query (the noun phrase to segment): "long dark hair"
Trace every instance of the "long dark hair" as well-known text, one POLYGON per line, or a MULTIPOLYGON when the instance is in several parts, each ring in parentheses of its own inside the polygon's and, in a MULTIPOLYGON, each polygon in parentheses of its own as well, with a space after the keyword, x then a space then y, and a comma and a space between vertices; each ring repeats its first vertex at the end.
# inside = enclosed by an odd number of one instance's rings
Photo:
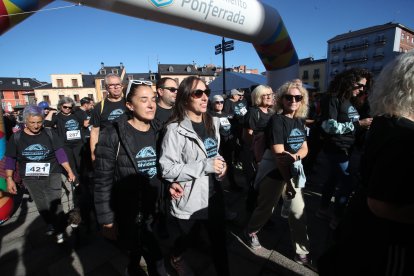
POLYGON ((355 89, 354 87, 357 82, 364 78, 367 80, 367 86, 365 92, 369 90, 372 85, 372 74, 368 70, 361 68, 353 68, 348 70, 347 70, 336 75, 334 79, 330 83, 328 89, 329 93, 336 95, 341 100, 347 99, 351 99, 352 95, 352 91, 355 89))
MULTIPOLYGON (((167 124, 176 122, 179 123, 183 121, 186 116, 188 107, 187 106, 192 100, 192 92, 193 88, 199 83, 197 82, 202 82, 205 84, 203 80, 195 76, 191 76, 186 78, 180 83, 177 94, 176 100, 171 117, 167 123, 167 124)), ((215 135, 215 129, 212 116, 208 112, 202 113, 202 119, 206 129, 208 135, 215 135)))

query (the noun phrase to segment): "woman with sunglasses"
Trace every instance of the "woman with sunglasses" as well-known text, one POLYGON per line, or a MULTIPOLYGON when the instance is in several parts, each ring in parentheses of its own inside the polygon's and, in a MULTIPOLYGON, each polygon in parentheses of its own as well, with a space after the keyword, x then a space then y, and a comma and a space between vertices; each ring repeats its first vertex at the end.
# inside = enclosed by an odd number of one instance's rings
POLYGON ((274 208, 278 203, 281 196, 286 200, 291 200, 290 212, 288 216, 289 225, 291 230, 291 236, 295 252, 294 260, 299 263, 305 265, 309 265, 310 261, 308 257, 309 251, 309 244, 306 227, 306 220, 304 210, 305 205, 302 194, 302 188, 297 186, 297 183, 294 183, 291 168, 293 162, 305 158, 308 152, 306 140, 305 121, 308 109, 308 93, 302 86, 292 82, 287 82, 278 89, 276 105, 274 109, 276 114, 272 115, 268 125, 267 143, 268 147, 259 165, 257 176, 255 181, 259 188, 258 205, 253 212, 248 224, 244 237, 247 245, 256 250, 261 247, 257 234, 270 218, 274 208))
POLYGON ((141 275, 139 264, 142 255, 147 263, 149 275, 166 275, 163 259, 159 245, 151 229, 155 214, 159 187, 161 183, 157 176, 157 161, 156 144, 157 132, 153 124, 156 108, 156 95, 150 86, 143 83, 135 84, 130 82, 126 95, 126 114, 122 115, 102 132, 96 149, 95 170, 94 182, 95 186, 94 195, 98 223, 102 226, 102 232, 105 237, 112 240, 119 239, 121 245, 129 251, 129 263, 127 269, 127 275, 141 275))
POLYGON ((171 182, 179 182, 171 184, 169 189, 171 196, 170 213, 173 218, 172 225, 177 231, 172 254, 171 263, 180 275, 194 275, 182 255, 191 244, 191 232, 198 231, 200 234, 200 225, 206 229, 212 246, 212 256, 215 266, 218 275, 229 275, 228 262, 225 237, 224 206, 221 183, 219 182, 225 175, 227 168, 225 161, 218 153, 220 143, 219 120, 207 113, 208 98, 210 91, 202 80, 197 77, 188 77, 181 82, 178 89, 177 98, 172 116, 166 127, 166 132, 161 147, 160 165, 163 178, 171 182))
POLYGON ((332 196, 335 196, 334 213, 329 225, 334 230, 339 223, 354 187, 350 173, 350 168, 349 164, 355 140, 357 130, 367 130, 371 124, 372 118, 361 119, 357 107, 356 103, 359 97, 363 96, 369 87, 371 78, 371 73, 365 69, 353 68, 339 74, 332 80, 328 89, 329 93, 321 102, 321 118, 322 122, 321 127, 324 134, 324 139, 322 147, 322 158, 326 160, 326 164, 320 169, 329 174, 326 181, 323 186, 321 202, 320 208, 316 215, 320 218, 331 218, 331 213, 329 210, 332 196))

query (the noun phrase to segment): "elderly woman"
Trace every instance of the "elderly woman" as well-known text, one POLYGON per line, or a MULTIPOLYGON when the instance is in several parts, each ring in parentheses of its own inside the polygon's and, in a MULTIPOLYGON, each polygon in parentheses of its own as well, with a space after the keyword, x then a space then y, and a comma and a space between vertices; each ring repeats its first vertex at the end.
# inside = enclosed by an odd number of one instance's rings
POLYGON ((15 169, 16 159, 19 164, 19 170, 22 181, 29 191, 34 201, 41 216, 47 224, 48 228, 46 233, 50 235, 54 232, 57 234, 57 242, 62 244, 65 224, 63 220, 63 214, 61 202, 61 165, 68 175, 69 181, 74 181, 75 177, 68 162, 68 160, 59 138, 54 135, 52 131, 43 128, 43 114, 41 108, 33 105, 29 105, 23 110, 23 119, 25 123, 25 128, 21 131, 13 134, 8 143, 6 153, 6 163, 5 167, 8 193, 17 194, 16 184, 13 179, 13 173, 15 169))
POLYGON ((259 186, 258 205, 255 209, 250 219, 243 237, 247 245, 253 249, 257 249, 261 247, 257 234, 260 230, 270 218, 281 196, 286 200, 291 200, 291 209, 288 215, 288 219, 291 230, 292 239, 296 254, 294 260, 301 264, 307 265, 311 262, 308 257, 309 251, 309 244, 306 227, 306 222, 304 210, 305 205, 302 194, 302 187, 298 186, 293 180, 291 169, 292 163, 307 156, 308 150, 306 140, 306 134, 304 126, 308 108, 308 95, 306 90, 302 86, 292 82, 287 82, 278 89, 277 98, 277 103, 275 109, 276 114, 273 115, 269 122, 267 141, 268 148, 265 153, 259 167, 255 182, 259 186))
POLYGON ((340 236, 338 242, 325 253, 319 263, 319 269, 320 275, 414 275, 414 255, 412 250, 414 227, 414 188, 412 178, 414 151, 414 51, 410 51, 399 56, 385 67, 377 79, 373 90, 369 97, 373 119, 372 123, 367 135, 364 154, 361 160, 361 180, 360 185, 348 208, 348 213, 339 229, 340 236))
POLYGON ((194 275, 190 268, 186 263, 183 253, 188 249, 191 243, 190 236, 195 230, 200 231, 200 226, 205 227, 213 248, 212 256, 215 266, 218 275, 229 275, 224 223, 224 206, 221 183, 215 179, 221 180, 226 172, 226 164, 224 160, 218 153, 220 143, 219 120, 211 116, 207 111, 208 98, 210 91, 202 80, 196 77, 188 77, 182 81, 178 89, 176 104, 164 137, 161 148, 161 156, 159 161, 163 178, 171 182, 179 182, 171 184, 169 191, 171 195, 171 214, 174 218, 172 225, 176 226, 177 232, 171 261, 179 275, 194 275))
POLYGON ((84 136, 83 138, 84 133, 82 129, 85 125, 85 123, 87 127, 87 122, 81 120, 73 113, 75 105, 75 103, 73 99, 69 97, 64 97, 58 101, 58 106, 59 113, 55 110, 50 111, 45 118, 45 127, 52 127, 56 128, 58 135, 64 142, 64 149, 69 159, 69 162, 74 171, 77 178, 79 181, 79 176, 81 160, 81 149, 82 151, 84 136))
POLYGON ((271 87, 264 85, 258 85, 253 91, 251 95, 253 106, 249 111, 248 130, 249 134, 253 136, 252 147, 256 163, 260 163, 262 157, 265 150, 264 135, 268 122, 272 115, 274 111, 270 108, 274 105, 274 94, 271 87))

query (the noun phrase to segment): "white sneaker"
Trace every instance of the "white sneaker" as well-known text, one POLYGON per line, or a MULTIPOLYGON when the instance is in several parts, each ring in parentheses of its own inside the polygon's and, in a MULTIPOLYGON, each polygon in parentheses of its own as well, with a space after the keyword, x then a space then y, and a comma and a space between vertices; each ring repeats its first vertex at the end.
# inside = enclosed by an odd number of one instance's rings
POLYGON ((56 241, 58 244, 62 244, 64 242, 64 238, 63 233, 60 233, 56 235, 56 241))

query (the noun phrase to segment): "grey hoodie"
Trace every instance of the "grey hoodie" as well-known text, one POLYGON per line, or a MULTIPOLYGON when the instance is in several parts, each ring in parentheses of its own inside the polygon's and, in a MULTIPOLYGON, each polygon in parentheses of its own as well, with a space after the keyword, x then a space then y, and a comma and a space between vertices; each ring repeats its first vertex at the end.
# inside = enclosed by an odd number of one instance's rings
MULTIPOLYGON (((194 130, 191 122, 189 118, 185 117, 183 121, 179 123, 172 123, 167 126, 167 129, 161 145, 160 164, 162 177, 169 182, 177 182, 184 188, 184 194, 179 200, 171 199, 171 214, 175 217, 182 219, 207 219, 208 214, 207 210, 209 198, 209 183, 214 181, 214 175, 215 171, 213 166, 215 157, 207 158, 207 153, 203 143, 194 130)), ((217 149, 220 143, 219 126, 219 122, 217 118, 213 118, 215 129, 215 135, 218 142, 217 149)))

